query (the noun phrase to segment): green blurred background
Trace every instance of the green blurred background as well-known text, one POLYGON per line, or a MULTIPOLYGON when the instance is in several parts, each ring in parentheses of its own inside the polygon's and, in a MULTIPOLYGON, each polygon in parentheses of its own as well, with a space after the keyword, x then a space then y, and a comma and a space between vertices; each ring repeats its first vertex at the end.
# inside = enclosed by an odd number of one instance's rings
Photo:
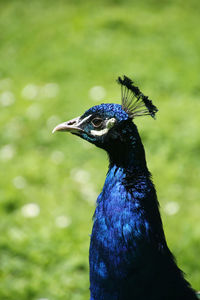
POLYGON ((198 0, 185 1, 155 0, 127 1, 114 0, 100 1, 64 1, 59 0, 7 1, 0 0, 0 122, 1 126, 0 153, 1 170, 0 211, 0 261, 0 299, 5 300, 84 300, 89 299, 88 253, 93 211, 95 207, 95 200, 102 187, 108 164, 106 154, 86 142, 67 134, 51 134, 53 127, 59 123, 82 114, 88 108, 104 101, 120 103, 120 89, 115 81, 118 75, 125 74, 134 79, 144 93, 150 96, 159 109, 156 122, 148 117, 138 118, 136 122, 140 131, 146 150, 148 164, 153 176, 158 193, 165 230, 169 246, 177 257, 178 263, 195 289, 200 289, 200 208, 199 204, 200 136, 199 132, 200 110, 200 23, 199 18, 200 4, 198 0))

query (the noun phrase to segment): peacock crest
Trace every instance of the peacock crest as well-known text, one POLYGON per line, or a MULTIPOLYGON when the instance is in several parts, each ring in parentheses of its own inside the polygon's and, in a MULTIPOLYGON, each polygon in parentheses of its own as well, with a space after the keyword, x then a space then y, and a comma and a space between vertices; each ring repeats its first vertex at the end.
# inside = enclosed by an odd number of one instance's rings
POLYGON ((155 115, 158 110, 156 106, 153 105, 152 101, 148 99, 148 96, 146 96, 142 93, 138 87, 134 85, 132 80, 124 75, 123 79, 119 76, 117 82, 121 85, 122 105, 123 110, 128 114, 131 119, 136 118, 134 117, 140 116, 149 115, 155 119, 155 115))

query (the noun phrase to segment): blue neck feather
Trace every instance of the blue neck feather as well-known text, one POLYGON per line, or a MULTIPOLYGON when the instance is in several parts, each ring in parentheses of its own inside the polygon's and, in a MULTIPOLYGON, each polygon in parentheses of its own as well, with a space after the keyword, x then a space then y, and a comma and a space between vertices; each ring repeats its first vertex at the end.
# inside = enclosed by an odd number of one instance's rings
MULTIPOLYGON (((119 141, 119 137, 106 144, 106 150, 109 156, 110 162, 109 168, 103 189, 97 200, 97 205, 94 216, 94 223, 91 237, 90 252, 90 282, 91 300, 128 300, 132 299, 143 300, 148 298, 153 300, 170 299, 180 299, 168 294, 166 297, 161 298, 159 293, 163 293, 163 289, 168 289, 172 283, 164 278, 158 276, 161 267, 164 269, 166 264, 168 269, 173 271, 174 276, 185 282, 180 271, 174 261, 173 257, 168 248, 165 239, 162 226, 155 189, 150 177, 146 164, 144 149, 135 125, 132 122, 122 129, 126 131, 125 138, 119 141), (153 279, 153 287, 150 279, 153 279), (151 295, 152 290, 156 291, 151 295)), ((181 298, 184 299, 197 299, 195 298, 181 298)))

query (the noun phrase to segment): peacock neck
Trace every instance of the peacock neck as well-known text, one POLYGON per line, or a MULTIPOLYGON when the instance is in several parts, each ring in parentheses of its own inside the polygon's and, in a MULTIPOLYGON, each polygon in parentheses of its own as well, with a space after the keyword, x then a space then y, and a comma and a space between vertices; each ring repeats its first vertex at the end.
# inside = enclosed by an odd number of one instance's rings
POLYGON ((113 168, 111 167, 116 166, 122 168, 127 172, 136 173, 141 172, 143 173, 147 171, 147 167, 144 148, 136 126, 132 123, 130 123, 124 128, 122 129, 126 131, 126 135, 125 136, 123 131, 123 138, 119 139, 120 138, 114 139, 113 139, 107 150, 109 156, 110 166, 108 167, 113 168))
POLYGON ((155 190, 150 178, 146 163, 145 154, 143 146, 135 125, 129 124, 123 127, 126 133, 123 139, 117 138, 113 138, 111 143, 106 145, 106 150, 108 153, 110 162, 109 169, 102 192, 97 199, 97 205, 94 216, 94 223, 91 237, 90 252, 90 282, 91 300, 101 300, 138 299, 132 295, 137 295, 139 291, 137 282, 142 282, 144 278, 139 276, 135 270, 140 269, 144 262, 144 257, 149 257, 147 255, 151 238, 151 230, 158 238, 158 243, 163 239, 162 226, 158 209, 155 190), (127 274, 129 274, 130 287, 129 291, 126 291, 127 274))

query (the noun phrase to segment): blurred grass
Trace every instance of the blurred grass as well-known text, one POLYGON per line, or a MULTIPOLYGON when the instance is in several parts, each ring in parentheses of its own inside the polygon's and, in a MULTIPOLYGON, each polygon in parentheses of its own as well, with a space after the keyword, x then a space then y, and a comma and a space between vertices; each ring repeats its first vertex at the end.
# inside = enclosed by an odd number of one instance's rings
POLYGON ((94 202, 96 195, 101 191, 107 167, 107 161, 105 153, 70 135, 52 135, 51 130, 58 123, 79 115, 91 106, 103 101, 94 102, 89 92, 93 86, 102 86, 106 92, 105 101, 120 102, 120 91, 115 81, 118 75, 126 74, 134 79, 144 92, 151 97, 160 110, 156 122, 147 117, 136 120, 146 148, 148 164, 152 173, 158 192, 167 240, 187 278, 196 289, 200 289, 200 263, 199 258, 200 246, 199 169, 200 165, 199 154, 200 144, 199 127, 200 105, 200 74, 200 42, 199 1, 158 1, 154 0, 130 1, 49 1, 45 0, 25 1, 0 1, 0 103, 1 109, 0 114, 1 136, 0 143, 1 177, 0 204, 1 224, 0 247, 1 253, 0 270, 0 299, 38 300, 43 298, 51 300, 80 300, 89 298, 88 259, 89 237, 92 224, 91 218, 95 207, 94 202), (34 203, 41 213, 32 218, 23 211, 29 203, 34 203))

